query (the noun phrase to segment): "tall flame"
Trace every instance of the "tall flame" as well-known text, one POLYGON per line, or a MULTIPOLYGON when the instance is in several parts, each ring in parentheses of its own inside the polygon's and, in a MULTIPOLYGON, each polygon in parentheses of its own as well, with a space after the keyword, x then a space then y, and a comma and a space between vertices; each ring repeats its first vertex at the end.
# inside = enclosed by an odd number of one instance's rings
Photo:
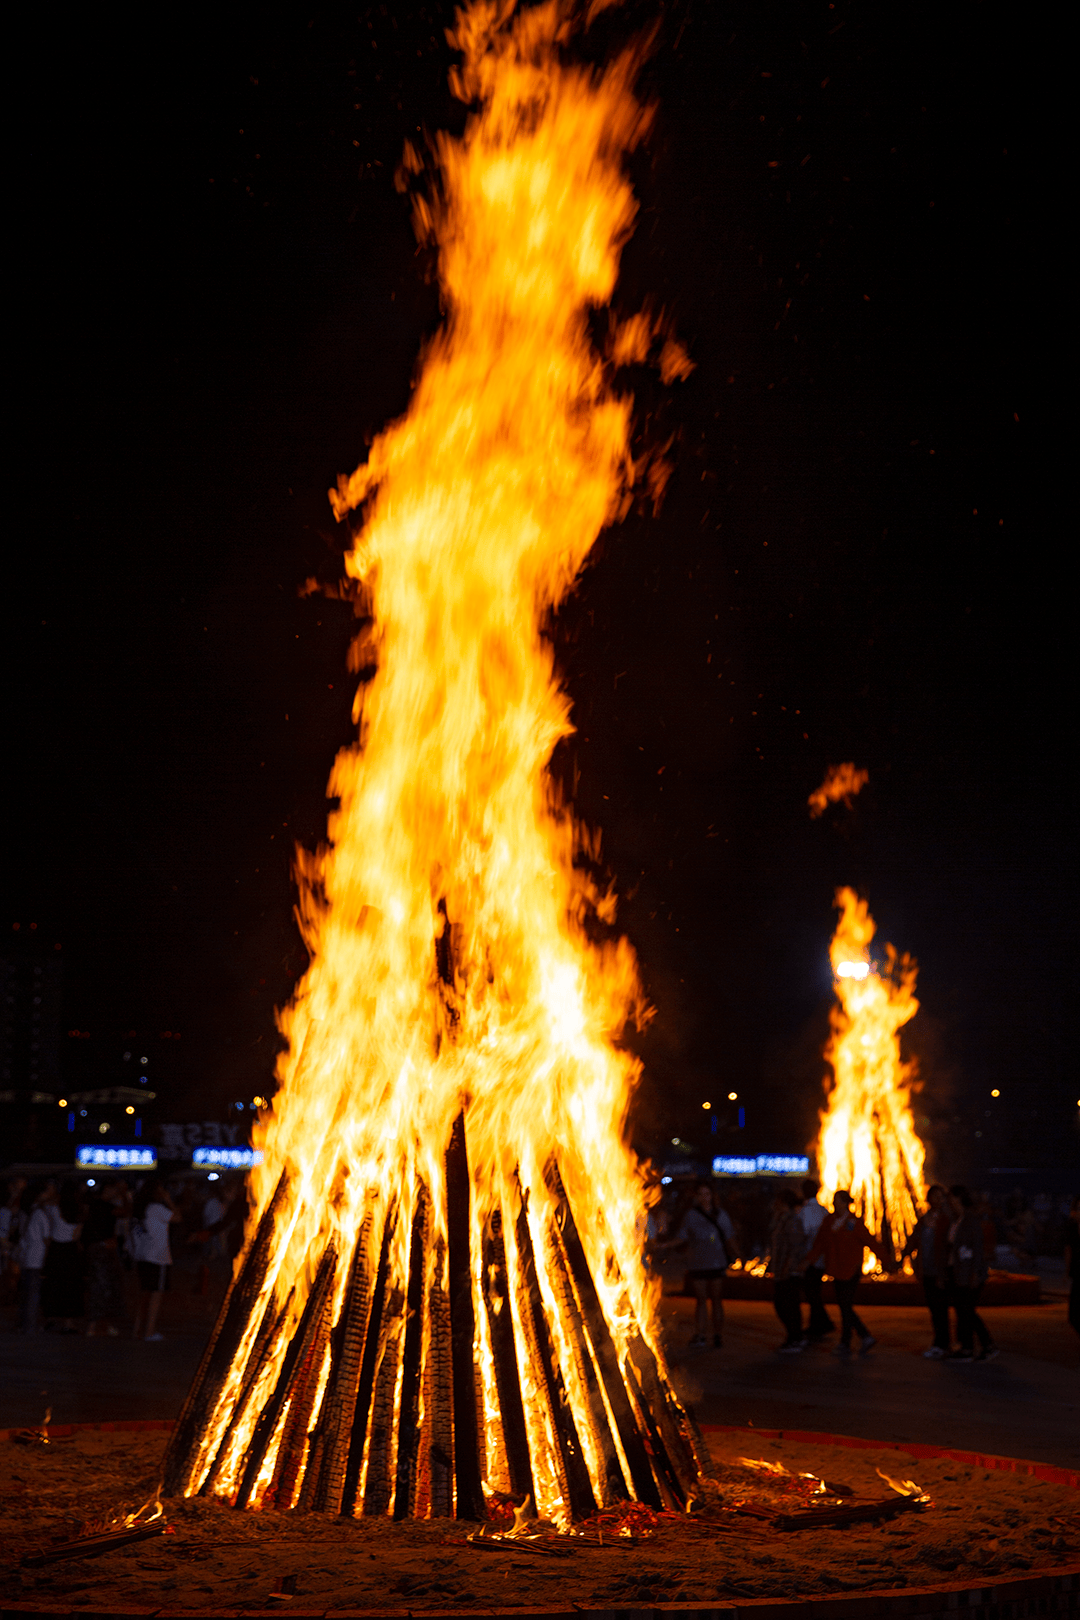
MULTIPOLYGON (((633 953, 625 940, 596 941, 615 910, 584 869, 598 848, 562 803, 547 768, 555 745, 573 730, 544 625, 575 579, 601 528, 622 517, 638 474, 630 449, 631 398, 612 389, 612 365, 645 358, 659 328, 640 315, 614 330, 606 362, 591 344, 587 311, 609 301, 637 208, 621 160, 645 132, 649 115, 631 93, 639 56, 629 52, 599 73, 560 59, 571 13, 555 0, 520 14, 482 0, 457 16, 455 92, 475 107, 462 138, 437 138, 438 190, 416 204, 418 235, 437 244, 446 322, 427 350, 408 413, 375 440, 367 460, 330 495, 338 519, 362 506, 363 520, 345 563, 371 615, 351 667, 378 666, 355 700, 359 739, 339 754, 332 773, 328 844, 300 861, 300 916, 311 965, 279 1022, 287 1041, 273 1107, 258 1126, 252 1233, 286 1170, 261 1292, 225 1392, 206 1426, 197 1485, 214 1457, 214 1486, 234 1489, 263 1394, 273 1387, 283 1356, 254 1354, 257 1324, 279 1309, 295 1320, 309 1294, 334 1321, 342 1315, 347 1265, 316 1272, 329 1242, 347 1259, 373 1206, 387 1211, 389 1335, 403 1334, 418 1186, 437 1241, 425 1287, 446 1288, 447 1190, 441 1167, 459 1115, 467 1132, 473 1254, 493 1219, 506 1239, 509 1305, 520 1344, 530 1341, 520 1302, 529 1241, 570 1404, 583 1411, 601 1399, 567 1334, 549 1236, 555 1202, 550 1165, 556 1160, 620 1363, 634 1334, 651 1341, 652 1294, 639 1258, 644 1186, 624 1129, 639 1064, 617 1042, 628 1020, 645 1017, 633 953), (258 1381, 226 1428, 246 1365, 258 1381)), ((566 1511, 551 1424, 533 1387, 539 1372, 523 1355, 521 1375, 540 1512, 566 1511)), ((320 1348, 301 1413, 282 1409, 250 1500, 271 1489, 289 1506, 294 1476, 274 1461, 292 1422, 312 1423, 327 1382, 330 1351, 320 1348)), ((489 1482, 499 1481, 496 1375, 479 1279, 474 1271, 476 1346, 489 1482)), ((669 339, 659 359, 665 377, 685 375, 690 363, 669 339)), ((581 1443, 599 1501, 602 1462, 585 1423, 581 1443)))
MULTIPOLYGON (((887 1228, 900 1248, 918 1218, 917 1201, 925 1198, 924 1171, 925 1149, 915 1129, 910 1097, 917 1065, 901 1060, 899 1031, 919 1010, 914 990, 918 965, 906 955, 898 959, 892 946, 887 946, 884 973, 871 962, 870 946, 877 929, 866 904, 850 887, 837 890, 835 903, 841 914, 830 947, 837 1002, 830 1014, 832 1033, 825 1055, 834 1073, 820 1127, 817 1148, 818 1174, 828 1200, 839 1189, 850 1189, 856 1209, 872 1232, 884 1236, 887 1228)), ((874 1270, 874 1260, 868 1253, 863 1269, 874 1270)))

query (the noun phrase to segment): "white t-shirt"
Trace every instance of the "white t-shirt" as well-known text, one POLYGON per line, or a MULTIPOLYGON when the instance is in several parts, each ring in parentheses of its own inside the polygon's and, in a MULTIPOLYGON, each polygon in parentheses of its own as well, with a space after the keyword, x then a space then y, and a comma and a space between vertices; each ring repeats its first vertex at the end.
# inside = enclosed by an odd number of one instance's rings
POLYGON ((135 1261, 159 1265, 172 1265, 172 1259, 169 1241, 169 1228, 173 1213, 167 1205, 151 1202, 141 1220, 132 1220, 132 1234, 135 1261))
POLYGON ((46 1209, 50 1235, 54 1242, 67 1243, 74 1240, 77 1229, 77 1225, 69 1223, 63 1218, 57 1205, 48 1205, 46 1209))
POLYGON ((27 1270, 38 1270, 43 1268, 50 1235, 48 1216, 45 1209, 39 1206, 32 1211, 20 1243, 18 1254, 20 1266, 27 1270))

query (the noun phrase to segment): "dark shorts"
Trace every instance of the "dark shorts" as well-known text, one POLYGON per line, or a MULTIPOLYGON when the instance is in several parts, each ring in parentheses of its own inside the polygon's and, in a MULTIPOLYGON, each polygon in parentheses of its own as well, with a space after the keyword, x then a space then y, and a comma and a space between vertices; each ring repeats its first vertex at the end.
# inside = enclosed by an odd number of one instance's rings
POLYGON ((140 1290, 144 1292, 152 1292, 168 1291, 170 1284, 171 1266, 139 1261, 136 1266, 140 1290))
POLYGON ((723 1278, 726 1274, 726 1268, 707 1268, 703 1269, 690 1270, 685 1274, 688 1281, 701 1280, 714 1280, 723 1278))

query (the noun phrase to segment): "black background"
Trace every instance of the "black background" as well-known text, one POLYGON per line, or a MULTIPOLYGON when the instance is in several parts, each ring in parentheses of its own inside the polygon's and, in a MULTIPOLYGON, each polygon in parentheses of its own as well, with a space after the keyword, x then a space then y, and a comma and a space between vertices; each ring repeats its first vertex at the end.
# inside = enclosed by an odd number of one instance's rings
MULTIPOLYGON (((615 302, 627 314, 650 295, 668 309, 698 368, 670 391, 635 376, 643 437, 678 431, 667 501, 606 534, 555 630, 580 730, 556 760, 586 821, 598 826, 657 1018, 644 1041, 638 1139, 797 1152, 811 1136, 820 1096, 834 886, 852 881, 866 891, 884 939, 919 958, 922 1008, 907 1041, 927 1077, 921 1105, 941 1172, 1076 1158, 1076 1087, 1064 1053, 1074 943, 1062 751, 1060 622, 1026 485, 1028 428, 1016 287, 1026 224, 1010 41, 991 6, 679 3, 605 15, 580 50, 598 57, 656 16, 661 28, 640 88, 660 105, 652 138, 630 163, 641 211, 615 302), (809 821, 806 796, 841 758, 870 768, 857 808, 809 821), (735 1133, 728 1090, 747 1108, 747 1130, 735 1133), (720 1134, 705 1138, 703 1100, 715 1102, 720 1134)), ((180 1033, 157 1063, 171 1117, 201 1117, 272 1086, 273 1013, 306 960, 291 920, 291 846, 321 837, 330 761, 349 736, 351 609, 298 587, 339 577, 343 544, 324 491, 406 404, 417 351, 440 312, 393 176, 406 137, 465 122, 447 87, 449 6, 187 10, 163 19, 79 12, 53 33, 44 17, 20 67, 28 110, 17 163, 21 291, 11 310, 26 431, 8 562, 8 922, 64 946, 66 1026, 84 1030, 79 1072, 111 1080, 128 1027, 145 1043, 180 1033)))

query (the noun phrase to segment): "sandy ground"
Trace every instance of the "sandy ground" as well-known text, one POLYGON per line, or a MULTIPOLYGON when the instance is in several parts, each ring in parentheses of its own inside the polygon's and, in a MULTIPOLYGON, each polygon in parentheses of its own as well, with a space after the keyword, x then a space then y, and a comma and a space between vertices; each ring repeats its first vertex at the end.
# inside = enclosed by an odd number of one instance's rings
MULTIPOLYGON (((154 1491, 165 1435, 81 1433, 43 1448, 3 1443, 4 1494, 0 1502, 0 1568, 9 1597, 100 1607, 154 1605, 205 1611, 264 1606, 280 1577, 294 1577, 293 1614, 340 1606, 441 1608, 590 1603, 705 1602, 716 1598, 790 1596, 937 1584, 1017 1571, 1059 1569, 1080 1562, 1080 1500, 1074 1490, 1021 1475, 901 1457, 894 1451, 852 1451, 727 1435, 708 1437, 722 1476, 743 1455, 815 1473, 853 1489, 856 1503, 890 1495, 874 1468, 914 1477, 934 1504, 883 1523, 828 1530, 775 1531, 752 1518, 725 1514, 721 1522, 673 1516, 653 1523, 632 1539, 607 1534, 602 1545, 562 1538, 545 1552, 479 1548, 465 1539, 473 1526, 445 1521, 396 1525, 385 1519, 350 1521, 294 1514, 239 1513, 216 1501, 168 1502, 170 1534, 90 1560, 72 1560, 38 1570, 21 1568, 21 1556, 101 1525, 122 1509, 134 1509, 154 1491)), ((729 1493, 755 1496, 754 1477, 741 1468, 727 1475, 729 1493)))

